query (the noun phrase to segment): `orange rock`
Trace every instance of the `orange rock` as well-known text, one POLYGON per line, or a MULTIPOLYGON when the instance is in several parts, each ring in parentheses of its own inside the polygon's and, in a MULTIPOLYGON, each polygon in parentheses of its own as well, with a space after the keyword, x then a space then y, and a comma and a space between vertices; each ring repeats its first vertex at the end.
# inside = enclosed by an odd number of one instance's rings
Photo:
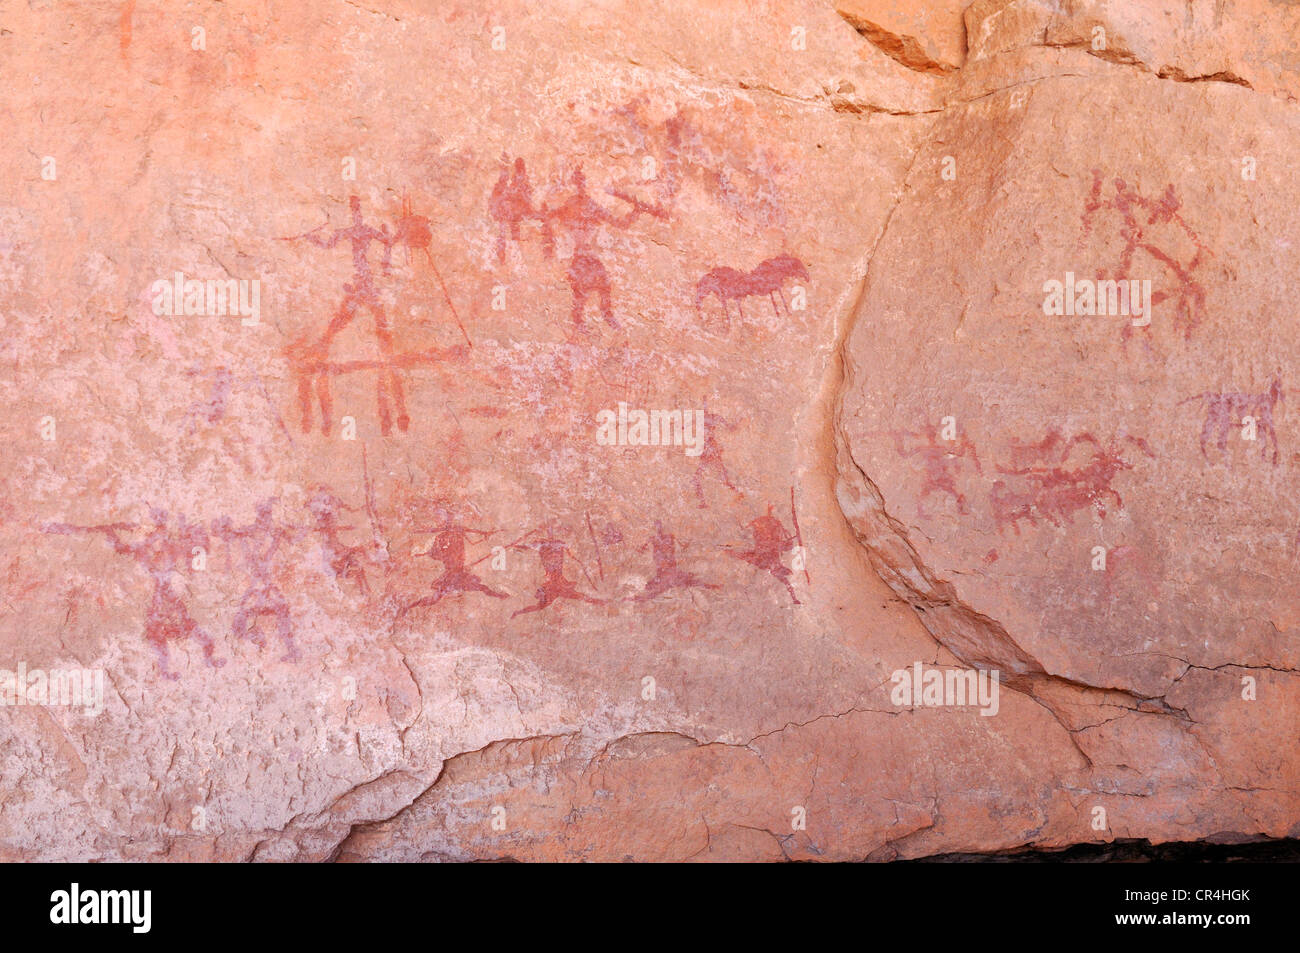
POLYGON ((93 4, 71 22, 55 4, 22 4, 5 13, 0 267, 0 739, 6 766, 0 857, 48 860, 882 860, 1146 838, 1155 841, 1296 836, 1294 569, 1299 537, 1288 474, 1298 461, 1286 399, 1299 365, 1288 310, 1296 244, 1293 11, 1277 5, 1114 4, 905 3, 712 0, 654 12, 634 3, 278 5, 231 0, 190 23, 134 2, 93 4), (1111 307, 1107 282, 1151 281, 1150 323, 1111 307), (921 699, 891 696, 899 674, 921 680, 921 699), (1049 281, 1075 306, 1043 313, 1049 281), (960 704, 959 684, 983 686, 985 704, 960 704))

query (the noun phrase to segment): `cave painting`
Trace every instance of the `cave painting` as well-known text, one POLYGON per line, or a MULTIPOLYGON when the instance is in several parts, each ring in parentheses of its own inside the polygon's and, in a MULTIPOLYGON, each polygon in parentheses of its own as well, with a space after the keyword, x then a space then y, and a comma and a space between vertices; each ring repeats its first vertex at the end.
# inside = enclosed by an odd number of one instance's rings
POLYGON ((381 266, 384 277, 390 273, 392 248, 399 245, 424 251, 431 265, 428 219, 413 214, 406 201, 395 231, 390 232, 386 223, 377 229, 364 220, 359 196, 350 197, 351 225, 336 229, 327 237, 320 232, 325 226, 283 240, 303 241, 328 250, 345 241, 350 247, 353 265, 352 281, 343 283, 343 297, 327 328, 319 337, 303 336, 289 347, 287 354, 297 376, 298 398, 303 433, 310 432, 313 424, 313 389, 319 408, 322 434, 329 434, 333 420, 332 378, 359 371, 377 371, 377 399, 381 433, 390 436, 394 421, 399 431, 406 432, 410 423, 401 371, 418 366, 429 366, 462 355, 460 348, 434 348, 401 354, 395 351, 392 325, 382 302, 370 261, 370 247, 377 244, 382 250, 381 266), (380 354, 378 360, 337 360, 331 354, 335 337, 353 323, 359 312, 368 312, 373 320, 373 335, 380 354))
POLYGON ((538 214, 543 223, 544 253, 550 258, 554 253, 554 231, 557 227, 567 232, 573 242, 573 253, 565 274, 573 297, 571 316, 575 326, 582 328, 587 297, 597 295, 602 316, 613 329, 621 327, 613 315, 609 277, 604 265, 596 255, 598 233, 601 226, 627 230, 641 213, 666 219, 666 213, 619 190, 608 189, 609 194, 631 206, 623 215, 616 215, 594 200, 587 191, 585 174, 580 164, 574 171, 571 180, 573 194, 552 209, 543 204, 538 214))
POLYGON ((739 499, 742 495, 731 479, 722 456, 722 448, 717 438, 718 428, 735 431, 739 425, 731 422, 721 415, 711 412, 706 401, 703 416, 703 427, 702 448, 697 458, 695 468, 692 473, 692 483, 698 502, 698 507, 702 509, 708 508, 704 490, 704 480, 711 472, 739 499))
MULTIPOLYGON (((386 533, 380 521, 363 457, 366 501, 364 508, 344 502, 329 485, 315 484, 301 505, 309 520, 302 526, 276 519, 277 497, 266 497, 257 504, 252 522, 238 526, 228 515, 214 519, 208 527, 189 523, 183 516, 175 524, 164 510, 151 510, 152 525, 114 523, 94 526, 48 523, 43 529, 52 534, 103 534, 119 554, 129 555, 149 573, 155 585, 146 615, 146 638, 157 654, 161 673, 170 680, 179 677, 170 668, 167 643, 193 637, 201 646, 208 664, 217 668, 226 662, 215 657, 213 640, 191 615, 184 600, 184 587, 174 588, 192 556, 207 551, 210 535, 225 541, 225 579, 244 580, 229 629, 231 635, 265 649, 268 636, 279 640, 282 663, 299 660, 294 618, 285 592, 292 567, 300 563, 301 544, 310 537, 327 576, 346 592, 349 588, 369 604, 373 592, 366 565, 386 556, 386 533), (364 528, 348 514, 367 514, 371 540, 363 539, 364 528)), ((452 596, 474 594, 504 601, 514 596, 488 584, 473 567, 507 550, 537 553, 542 577, 530 604, 514 609, 509 618, 542 611, 564 599, 596 606, 610 603, 598 594, 597 583, 553 519, 471 560, 467 551, 503 530, 471 526, 457 513, 463 505, 478 513, 472 503, 441 500, 434 503, 432 522, 413 528, 408 514, 402 530, 433 537, 420 553, 440 563, 443 570, 420 592, 411 592, 396 614, 397 622, 416 610, 436 606, 452 596), (586 581, 585 587, 566 572, 575 563, 586 581)), ((791 580, 797 569, 812 583, 801 563, 803 543, 791 487, 791 531, 770 507, 747 525, 753 544, 722 544, 722 550, 781 582, 794 604, 801 604, 791 580)), ((653 571, 627 600, 646 604, 674 590, 719 590, 724 587, 678 561, 681 550, 691 546, 656 518, 651 531, 634 553, 649 553, 653 571)), ((594 521, 589 513, 583 514, 600 580, 605 581, 607 559, 618 565, 631 554, 624 531, 608 520, 594 521)))
POLYGON ((44 532, 63 535, 80 534, 103 534, 117 554, 131 557, 151 577, 153 589, 146 612, 144 636, 157 655, 160 672, 165 679, 176 680, 180 676, 170 669, 167 641, 193 638, 201 645, 206 663, 213 667, 224 666, 225 660, 215 658, 213 641, 208 633, 192 617, 181 595, 175 590, 176 578, 190 567, 190 561, 196 548, 206 550, 208 537, 204 527, 188 523, 182 515, 174 527, 166 510, 150 507, 151 527, 123 522, 88 526, 80 526, 63 523, 47 523, 44 532), (130 534, 144 534, 134 541, 123 538, 130 534))
POLYGON ((498 234, 495 247, 498 264, 505 264, 507 243, 512 242, 517 246, 523 242, 522 225, 529 221, 535 221, 540 225, 542 220, 534 206, 532 189, 524 158, 518 157, 511 162, 504 154, 501 159, 501 172, 489 198, 489 215, 498 225, 498 234))
POLYGON ((787 531, 783 523, 774 514, 775 506, 769 503, 766 513, 747 524, 753 535, 753 548, 737 552, 730 546, 726 551, 733 557, 749 563, 758 569, 770 574, 785 586, 794 604, 801 604, 791 583, 792 570, 784 564, 784 556, 788 553, 793 553, 796 546, 803 546, 797 529, 793 532, 787 531))
POLYGON ((1285 397, 1280 377, 1274 376, 1267 391, 1260 393, 1222 392, 1207 392, 1187 398, 1179 403, 1205 402, 1206 413, 1200 435, 1200 447, 1203 457, 1208 458, 1207 441, 1213 441, 1220 453, 1226 454, 1229 435, 1234 430, 1251 431, 1252 438, 1262 437, 1260 452, 1261 459, 1268 459, 1271 447, 1271 463, 1276 465, 1280 456, 1273 418, 1273 412, 1275 405, 1285 397), (1253 422, 1253 427, 1248 427, 1248 421, 1253 422))
POLYGON ((192 435, 200 423, 215 424, 224 419, 233 390, 234 376, 228 368, 220 366, 208 371, 191 369, 186 373, 191 376, 200 376, 206 379, 209 385, 209 392, 206 400, 192 403, 185 416, 187 424, 186 431, 187 435, 192 435))
MULTIPOLYGON (((1173 291, 1158 290, 1151 298, 1152 305, 1171 299, 1174 305, 1172 324, 1188 341, 1205 316, 1206 292, 1198 273, 1211 253, 1179 213, 1181 203, 1173 186, 1169 185, 1160 199, 1148 199, 1117 176, 1112 183, 1113 194, 1106 199, 1102 172, 1094 168, 1092 189, 1084 208, 1083 223, 1085 236, 1092 232, 1097 213, 1103 209, 1117 212, 1122 220, 1120 231, 1125 243, 1114 268, 1101 278, 1124 280, 1142 277, 1134 271, 1135 256, 1139 251, 1164 266, 1167 283, 1172 281, 1173 291)), ((1135 330, 1144 332, 1143 342, 1149 350, 1148 340, 1151 325, 1139 326, 1126 322, 1120 339, 1125 345, 1135 330)))
POLYGON ((1058 528, 1073 520, 1077 511, 1093 508, 1100 519, 1106 518, 1108 501, 1113 501, 1115 508, 1123 508, 1123 499, 1112 484, 1118 474, 1135 466, 1125 458, 1126 443, 1151 458, 1155 457, 1145 440, 1127 435, 1117 436, 1104 445, 1091 434, 1083 433, 1063 442, 1049 433, 1041 445, 1053 447, 1046 460, 1037 464, 1019 467, 998 464, 998 472, 1011 477, 1012 481, 996 480, 989 495, 999 532, 1009 525, 1019 536, 1019 522, 1024 519, 1031 525, 1039 525, 1043 520, 1058 528), (1090 456, 1082 461, 1071 461, 1075 448, 1086 444, 1090 447, 1090 456))
POLYGON ((492 589, 466 565, 466 540, 473 536, 480 541, 494 534, 496 530, 474 529, 456 521, 449 506, 440 502, 434 506, 435 524, 431 527, 416 532, 433 535, 433 540, 425 554, 442 563, 444 571, 430 583, 430 594, 403 607, 398 614, 399 619, 414 609, 435 605, 445 597, 459 593, 479 593, 498 599, 508 598, 508 594, 492 589))
POLYGON ((512 612, 512 619, 522 614, 544 610, 558 599, 567 599, 594 604, 604 604, 605 600, 580 592, 574 581, 567 578, 564 573, 564 559, 566 554, 572 557, 586 574, 585 567, 563 540, 549 535, 545 538, 512 544, 510 548, 524 550, 533 550, 537 552, 544 577, 540 586, 535 593, 536 603, 512 612))
POLYGON ((1029 467, 1050 463, 1063 464, 1075 446, 1081 443, 1096 443, 1091 434, 1080 434, 1067 439, 1059 428, 1051 427, 1043 438, 1034 442, 1025 443, 1013 437, 1003 454, 1005 469, 1029 467))
POLYGON ((923 467, 923 483, 917 503, 919 516, 928 517, 926 501, 934 493, 946 494, 954 500, 961 515, 969 512, 966 497, 958 490, 956 480, 962 469, 961 461, 969 456, 976 472, 983 473, 975 447, 963 433, 959 439, 941 440, 939 428, 931 423, 922 432, 906 431, 889 431, 900 457, 919 457, 923 467))
POLYGON ((655 534, 638 551, 651 550, 654 573, 634 599, 638 601, 649 601, 674 588, 692 588, 719 589, 718 585, 703 581, 692 573, 679 567, 676 552, 678 544, 675 536, 665 530, 661 521, 655 520, 655 534))
POLYGON ((208 384, 206 399, 194 401, 187 410, 185 416, 185 430, 187 435, 193 435, 201 425, 212 426, 226 419, 230 401, 238 389, 253 389, 266 403, 270 409, 278 427, 291 444, 293 439, 273 401, 262 376, 256 372, 246 375, 236 376, 231 369, 223 365, 212 368, 193 367, 186 371, 187 376, 199 378, 208 384))
POLYGON ((778 295, 788 316, 791 312, 783 290, 785 282, 792 280, 809 281, 809 272, 801 260, 789 254, 782 254, 762 262, 751 271, 747 272, 728 267, 715 268, 700 278, 695 287, 695 304, 697 315, 701 315, 701 303, 711 295, 717 298, 722 308, 724 329, 730 329, 729 302, 734 301, 740 318, 744 318, 743 301, 746 297, 766 296, 769 300, 777 317, 781 314, 777 304, 778 295))
POLYGON ((261 629, 263 617, 269 616, 274 619, 277 635, 285 649, 280 661, 294 661, 300 657, 294 641, 292 622, 288 603, 276 582, 275 572, 282 545, 299 541, 307 533, 303 528, 279 523, 274 518, 274 499, 268 497, 257 505, 254 522, 237 528, 227 516, 215 522, 213 532, 225 539, 228 547, 234 542, 238 542, 244 568, 250 578, 250 583, 241 599, 232 624, 232 633, 238 638, 251 640, 260 648, 266 644, 261 629))
POLYGON ((400 214, 396 223, 394 233, 395 243, 406 248, 408 265, 411 261, 414 251, 423 251, 426 262, 438 283, 442 298, 467 345, 472 348, 473 344, 456 308, 441 272, 438 268, 431 249, 432 241, 432 231, 430 218, 414 213, 409 195, 404 195, 400 214))
POLYGON ((744 116, 729 114, 722 125, 687 106, 675 105, 673 115, 664 116, 643 93, 610 110, 607 117, 613 121, 605 131, 623 130, 616 151, 653 160, 652 180, 656 201, 661 207, 674 208, 688 181, 743 222, 779 228, 786 219, 776 175, 780 162, 746 136, 737 134, 737 124, 744 125, 744 116))
POLYGON ((606 189, 607 194, 629 206, 621 215, 611 212, 588 192, 586 176, 581 163, 575 167, 567 182, 552 191, 567 191, 567 196, 554 205, 544 202, 535 207, 524 161, 518 157, 508 171, 504 160, 502 171, 489 199, 489 214, 498 223, 497 260, 504 261, 506 238, 517 243, 522 239, 521 225, 532 219, 540 225, 544 259, 555 258, 556 234, 561 231, 571 239, 573 251, 564 275, 572 296, 571 320, 576 330, 583 331, 588 303, 593 299, 606 323, 615 330, 622 327, 614 315, 612 287, 607 269, 598 254, 601 229, 627 230, 642 213, 662 220, 667 219, 667 212, 620 189, 606 189))
POLYGON ((343 542, 341 534, 353 530, 353 526, 340 524, 343 512, 356 513, 358 509, 345 503, 324 486, 317 486, 307 503, 307 509, 314 522, 313 530, 319 535, 326 565, 335 579, 341 583, 351 581, 364 597, 369 597, 370 590, 364 566, 368 546, 361 544, 348 545, 343 542))

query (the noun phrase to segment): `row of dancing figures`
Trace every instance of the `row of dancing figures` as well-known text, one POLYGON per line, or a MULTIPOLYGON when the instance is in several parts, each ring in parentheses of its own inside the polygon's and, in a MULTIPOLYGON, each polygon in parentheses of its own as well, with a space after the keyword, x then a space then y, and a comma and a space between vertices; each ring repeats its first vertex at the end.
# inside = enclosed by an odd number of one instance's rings
MULTIPOLYGON (((173 680, 180 676, 171 670, 168 642, 193 638, 201 647, 208 666, 222 667, 226 660, 216 658, 213 637, 194 618, 185 603, 183 578, 199 553, 206 553, 211 537, 204 525, 189 523, 182 514, 174 525, 167 510, 150 506, 149 524, 119 523, 85 526, 47 522, 43 531, 59 535, 102 534, 117 554, 130 557, 150 577, 152 589, 145 615, 145 638, 156 653, 163 677, 173 680)), ((281 660, 290 661, 300 657, 294 641, 288 602, 274 580, 273 570, 282 542, 297 542, 303 535, 299 529, 275 522, 272 500, 259 503, 254 522, 237 528, 228 517, 214 521, 210 532, 238 545, 250 583, 241 598, 231 628, 236 637, 265 645, 261 629, 264 617, 271 616, 285 650, 281 660)))
MULTIPOLYGON (((430 583, 431 593, 403 607, 396 616, 399 620, 415 609, 434 606, 450 595, 477 592, 499 600, 509 595, 492 588, 470 570, 487 555, 467 565, 466 544, 471 535, 479 542, 499 531, 494 529, 475 529, 456 521, 448 507, 439 505, 435 512, 438 523, 428 531, 434 538, 425 554, 443 564, 443 572, 430 583)), ((545 609, 557 601, 565 599, 599 605, 609 601, 579 590, 577 581, 566 575, 566 556, 576 561, 591 585, 591 576, 553 522, 501 548, 509 550, 536 552, 544 578, 534 594, 535 602, 512 613, 511 618, 545 609)), ((801 604, 791 582, 792 570, 785 565, 785 557, 799 544, 798 532, 789 532, 769 504, 767 513, 746 524, 754 539, 749 549, 740 550, 730 545, 724 547, 728 554, 773 576, 784 585, 794 604, 801 604)), ((637 552, 650 551, 655 571, 632 600, 649 601, 675 588, 719 590, 719 585, 709 582, 678 564, 678 539, 657 519, 654 534, 637 552)))
MULTIPOLYGON (((45 523, 44 532, 64 535, 95 534, 104 536, 117 554, 128 556, 147 573, 153 585, 145 616, 145 638, 156 653, 162 675, 171 680, 179 677, 170 667, 169 642, 191 638, 199 643, 208 666, 221 667, 226 661, 216 657, 214 639, 192 615, 185 602, 183 578, 197 552, 206 552, 213 534, 239 553, 249 580, 231 624, 232 635, 265 647, 264 629, 270 625, 283 646, 282 662, 300 659, 289 603, 275 577, 285 549, 313 532, 320 537, 323 558, 337 580, 354 583, 365 597, 371 592, 364 571, 368 546, 344 544, 341 534, 354 528, 341 522, 341 513, 354 510, 324 488, 318 488, 307 504, 314 525, 301 527, 279 522, 274 518, 274 499, 259 501, 253 521, 239 527, 227 516, 214 521, 210 528, 188 522, 182 514, 174 524, 168 511, 151 507, 149 524, 117 523, 92 526, 45 523)), ((467 563, 467 541, 482 541, 497 531, 473 528, 458 522, 447 505, 435 508, 435 524, 427 530, 433 537, 426 554, 444 565, 443 572, 431 582, 429 594, 402 608, 399 619, 414 609, 433 606, 456 593, 478 593, 501 600, 510 596, 491 587, 471 570, 481 559, 467 563)), ((591 584, 591 576, 552 522, 544 527, 545 533, 529 532, 505 548, 537 553, 543 576, 532 604, 514 611, 512 617, 544 610, 560 599, 602 605, 609 601, 583 591, 566 573, 566 557, 574 559, 591 584)), ((656 520, 654 534, 637 552, 650 550, 655 572, 632 599, 647 602, 673 589, 719 589, 678 563, 678 539, 656 520)), ((769 505, 767 514, 748 523, 754 542, 748 550, 727 552, 782 581, 795 604, 799 603, 783 559, 797 542, 797 533, 788 533, 769 505)))

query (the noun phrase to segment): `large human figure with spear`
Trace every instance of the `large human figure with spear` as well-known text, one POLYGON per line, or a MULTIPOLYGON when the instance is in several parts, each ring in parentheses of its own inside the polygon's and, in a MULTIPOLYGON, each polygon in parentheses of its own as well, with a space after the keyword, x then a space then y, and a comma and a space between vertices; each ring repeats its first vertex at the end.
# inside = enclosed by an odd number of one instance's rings
POLYGON ((320 407, 322 433, 328 433, 332 422, 331 370, 329 360, 334 338, 352 323, 361 309, 369 310, 374 320, 374 332, 382 360, 377 390, 382 434, 389 435, 393 418, 390 402, 395 406, 398 430, 405 432, 409 425, 402 383, 393 359, 393 338, 388 316, 380 300, 369 259, 370 245, 377 243, 383 248, 382 265, 384 275, 389 273, 392 248, 398 237, 390 233, 386 224, 377 229, 363 221, 359 196, 353 194, 350 198, 351 226, 335 229, 328 238, 319 233, 324 226, 286 240, 303 240, 323 249, 331 249, 344 240, 350 245, 354 269, 352 281, 343 285, 344 296, 333 318, 320 338, 299 345, 295 357, 300 364, 299 397, 304 433, 311 430, 311 391, 313 378, 320 407))

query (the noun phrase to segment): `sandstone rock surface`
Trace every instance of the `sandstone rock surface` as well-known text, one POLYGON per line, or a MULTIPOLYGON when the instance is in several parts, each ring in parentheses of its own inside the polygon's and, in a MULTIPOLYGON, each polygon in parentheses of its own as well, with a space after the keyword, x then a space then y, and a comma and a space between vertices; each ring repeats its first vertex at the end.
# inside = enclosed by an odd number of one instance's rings
POLYGON ((0 148, 0 672, 40 679, 0 706, 0 858, 11 860, 882 860, 1114 841, 1246 840, 1300 836, 1296 448, 1286 397, 1300 367, 1291 294, 1300 230, 1291 157, 1300 143, 1297 6, 1283 3, 794 0, 693 3, 352 2, 183 4, 93 0, 73 14, 40 1, 0 9, 1 100, 11 129, 0 148), (1045 314, 1045 283, 1150 280, 1150 323, 1126 315, 1045 314), (994 705, 898 702, 898 672, 999 673, 994 705), (100 674, 98 705, 54 698, 55 672, 100 674))

